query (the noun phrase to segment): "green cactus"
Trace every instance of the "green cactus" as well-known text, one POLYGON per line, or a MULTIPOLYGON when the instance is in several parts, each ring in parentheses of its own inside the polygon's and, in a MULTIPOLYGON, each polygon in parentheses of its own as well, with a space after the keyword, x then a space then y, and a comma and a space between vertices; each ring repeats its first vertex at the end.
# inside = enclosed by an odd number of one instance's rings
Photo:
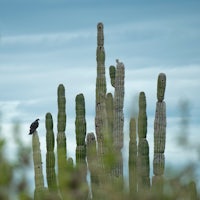
POLYGON ((34 196, 34 200, 39 200, 43 198, 45 193, 44 180, 42 168, 42 160, 41 155, 40 144, 38 135, 37 131, 35 131, 32 136, 32 140, 33 158, 34 167, 35 177, 35 187, 34 196))
POLYGON ((76 153, 76 161, 78 162, 82 162, 82 160, 85 160, 86 154, 86 146, 85 142, 86 134, 86 127, 85 110, 85 102, 83 94, 80 94, 76 96, 76 118, 75 122, 76 140, 77 146, 81 151, 76 153), (80 153, 82 154, 79 154, 80 153))
POLYGON ((60 84, 58 87, 57 95, 58 95, 58 122, 57 126, 58 132, 65 132, 66 124, 66 113, 65 109, 67 108, 65 108, 66 102, 65 93, 65 89, 63 84, 60 84))
POLYGON ((135 118, 131 118, 129 126, 129 131, 130 131, 129 135, 130 139, 129 144, 129 186, 130 196, 132 196, 136 194, 137 190, 137 145, 136 128, 136 122, 135 118))
POLYGON ((46 132, 46 146, 47 150, 46 157, 46 173, 48 188, 51 193, 51 195, 53 195, 56 197, 53 199, 59 199, 57 193, 57 188, 58 190, 57 183, 55 169, 55 162, 54 145, 54 138, 53 125, 53 121, 51 113, 47 113, 45 118, 46 132))
POLYGON ((143 92, 141 92, 139 96, 139 109, 138 124, 138 134, 139 138, 146 138, 147 130, 147 122, 146 107, 146 100, 145 93, 143 92))
POLYGON ((153 168, 154 178, 153 176, 152 182, 153 186, 162 194, 163 188, 163 177, 165 165, 165 158, 164 153, 165 149, 166 131, 166 105, 164 101, 164 96, 166 84, 166 76, 164 73, 160 73, 158 77, 157 86, 157 99, 155 116, 154 125, 154 151, 153 168))
POLYGON ((66 115, 65 106, 66 102, 65 95, 65 89, 63 84, 60 84, 58 87, 57 96, 58 94, 57 100, 58 104, 57 129, 58 130, 57 135, 57 153, 58 171, 58 181, 60 190, 63 197, 64 199, 66 196, 65 185, 66 185, 68 181, 67 179, 68 177, 63 175, 66 173, 67 162, 66 155, 67 157, 66 146, 66 137, 65 133, 66 123, 66 115))
POLYGON ((109 69, 109 72, 111 83, 112 86, 115 87, 115 82, 116 70, 115 66, 113 66, 111 65, 109 69))
POLYGON ((58 117, 57 128, 58 132, 57 134, 57 138, 58 162, 62 162, 57 165, 59 166, 63 166, 66 161, 66 137, 65 133, 66 123, 66 117, 65 106, 66 102, 65 95, 65 90, 64 85, 60 84, 58 87, 58 117), (60 164, 62 165, 59 165, 60 164))
POLYGON ((146 105, 146 97, 144 92, 140 92, 139 99, 139 106, 138 125, 138 134, 139 138, 138 149, 138 188, 139 191, 145 190, 150 188, 150 180, 149 176, 150 172, 149 161, 149 147, 147 139, 146 141, 147 128, 147 124, 146 105))
POLYGON ((162 102, 164 99, 166 84, 166 75, 164 73, 160 73, 158 77, 157 86, 157 98, 158 102, 162 102))

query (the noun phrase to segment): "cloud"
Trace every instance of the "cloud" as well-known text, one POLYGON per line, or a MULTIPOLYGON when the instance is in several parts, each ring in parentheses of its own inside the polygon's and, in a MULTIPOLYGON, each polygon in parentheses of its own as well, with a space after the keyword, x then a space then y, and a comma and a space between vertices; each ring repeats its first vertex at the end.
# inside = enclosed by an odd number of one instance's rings
POLYGON ((59 44, 66 43, 72 40, 80 40, 80 39, 92 37, 94 34, 94 30, 79 30, 75 31, 62 32, 48 33, 44 33, 20 35, 6 35, 8 36, 1 35, 1 45, 5 46, 8 45, 27 45, 50 44, 54 43, 59 44))

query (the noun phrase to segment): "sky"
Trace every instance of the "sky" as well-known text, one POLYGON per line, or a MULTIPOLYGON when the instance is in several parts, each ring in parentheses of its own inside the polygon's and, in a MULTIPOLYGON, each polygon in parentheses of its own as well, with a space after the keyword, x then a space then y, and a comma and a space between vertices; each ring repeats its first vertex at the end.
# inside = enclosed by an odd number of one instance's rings
MULTIPOLYGON (((157 78, 159 73, 164 72, 167 77, 167 83, 165 95, 165 100, 167 108, 167 136, 165 156, 167 164, 176 165, 180 163, 198 162, 200 158, 199 152, 194 149, 184 150, 177 146, 177 138, 182 132, 180 124, 181 119, 180 104, 188 101, 188 124, 187 139, 194 147, 200 143, 199 137, 200 121, 199 117, 200 111, 200 96, 198 92, 200 85, 200 0, 173 0, 166 1, 154 0, 150 1, 146 0, 135 1, 103 0, 99 1, 91 0, 82 1, 78 0, 17 0, 0 0, 0 108, 2 115, 3 134, 12 141, 11 134, 8 134, 13 121, 20 121, 22 128, 22 137, 27 142, 31 142, 31 137, 27 136, 31 122, 37 118, 41 119, 38 131, 40 135, 41 149, 44 155, 46 150, 45 141, 45 114, 51 111, 54 121, 54 130, 56 134, 57 108, 57 88, 60 83, 64 84, 66 95, 67 126, 66 130, 68 150, 68 156, 75 158, 75 98, 77 94, 83 93, 85 98, 86 106, 87 132, 94 132, 96 70, 97 22, 104 22, 104 44, 106 56, 106 68, 107 92, 113 92, 108 74, 110 65, 116 65, 115 59, 119 59, 125 66, 125 100, 124 104, 125 122, 124 130, 125 136, 124 157, 127 162, 128 139, 128 127, 129 119, 137 114, 138 106, 137 100, 139 92, 144 91, 146 95, 148 123, 148 138, 151 154, 150 161, 152 165, 153 143, 153 123, 155 114, 157 78)), ((9 147, 14 148, 12 142, 9 147)))

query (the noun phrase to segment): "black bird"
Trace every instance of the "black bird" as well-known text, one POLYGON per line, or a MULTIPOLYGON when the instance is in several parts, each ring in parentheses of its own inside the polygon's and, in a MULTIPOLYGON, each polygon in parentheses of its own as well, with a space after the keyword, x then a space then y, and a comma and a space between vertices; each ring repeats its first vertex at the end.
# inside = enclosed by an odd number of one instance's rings
POLYGON ((37 128, 38 128, 39 124, 38 120, 39 122, 39 119, 37 119, 31 124, 30 129, 29 135, 34 133, 37 128))

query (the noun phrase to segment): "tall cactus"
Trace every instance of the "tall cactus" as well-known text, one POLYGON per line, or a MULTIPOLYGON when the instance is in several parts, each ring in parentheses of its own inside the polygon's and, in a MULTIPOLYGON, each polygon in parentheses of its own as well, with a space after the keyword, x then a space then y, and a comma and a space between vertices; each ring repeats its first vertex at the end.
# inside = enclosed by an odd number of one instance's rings
POLYGON ((55 199, 59 199, 57 191, 58 190, 56 177, 55 168, 55 162, 54 145, 54 138, 53 125, 53 121, 51 113, 46 113, 45 121, 46 129, 46 147, 47 151, 46 156, 46 173, 48 188, 52 196, 53 194, 54 198, 55 199))
POLYGON ((34 200, 39 200, 43 198, 44 196, 45 191, 44 184, 44 180, 42 168, 42 160, 41 155, 40 144, 38 134, 36 130, 32 136, 32 140, 33 158, 34 165, 35 179, 35 187, 34 196, 34 200))
POLYGON ((79 176, 80 182, 80 188, 81 197, 82 199, 86 199, 88 196, 88 190, 86 178, 87 173, 86 154, 86 141, 85 143, 86 135, 86 128, 85 109, 85 100, 83 94, 78 94, 76 97, 76 118, 75 122, 76 140, 76 145, 77 143, 76 152, 76 162, 77 168, 80 173, 80 178, 79 176))
POLYGON ((130 139, 129 144, 129 186, 130 196, 132 197, 136 194, 137 190, 137 145, 136 128, 136 122, 135 118, 131 118, 129 126, 129 135, 130 139))
POLYGON ((104 146, 103 148, 104 142, 104 134, 106 133, 107 129, 107 123, 106 104, 106 87, 105 68, 105 59, 104 42, 103 23, 98 23, 97 28, 97 49, 96 53, 97 67, 96 89, 96 110, 95 123, 95 127, 98 145, 98 153, 101 165, 104 167, 103 164, 104 146))
POLYGON ((77 143, 76 152, 76 162, 77 164, 81 164, 86 162, 86 145, 85 141, 86 135, 86 127, 85 110, 85 100, 83 94, 78 94, 76 97, 76 118, 75 122, 76 140, 76 145, 77 143))
POLYGON ((123 145, 123 138, 124 134, 123 130, 124 126, 124 115, 123 111, 124 101, 124 80, 125 74, 124 69, 124 65, 123 63, 116 60, 117 64, 116 68, 115 81, 114 103, 114 108, 113 112, 114 112, 113 131, 113 141, 114 147, 116 151, 117 160, 118 160, 113 172, 116 177, 122 176, 123 174, 123 169, 122 152, 121 152, 123 145))
POLYGON ((146 97, 144 92, 140 92, 139 99, 139 106, 138 125, 138 134, 139 138, 138 149, 138 190, 141 191, 150 188, 150 180, 149 175, 150 171, 149 162, 149 147, 148 142, 146 138, 147 132, 147 124, 146 105, 146 97))
POLYGON ((164 99, 165 90, 166 86, 166 76, 164 73, 160 73, 158 77, 157 86, 157 99, 155 116, 154 125, 154 152, 153 167, 153 171, 154 175, 152 181, 153 184, 160 193, 162 193, 163 188, 162 187, 163 178, 165 163, 165 158, 164 153, 165 149, 166 131, 166 105, 164 99))
POLYGON ((63 84, 61 84, 58 86, 57 97, 58 109, 58 113, 57 120, 58 118, 57 125, 57 131, 58 129, 57 136, 57 153, 58 171, 58 179, 59 187, 61 191, 63 198, 66 197, 65 187, 67 180, 66 181, 66 176, 64 176, 64 173, 66 173, 66 166, 67 162, 66 157, 67 154, 66 149, 66 137, 65 133, 66 123, 66 114, 65 107, 66 103, 65 94, 65 89, 63 84))

